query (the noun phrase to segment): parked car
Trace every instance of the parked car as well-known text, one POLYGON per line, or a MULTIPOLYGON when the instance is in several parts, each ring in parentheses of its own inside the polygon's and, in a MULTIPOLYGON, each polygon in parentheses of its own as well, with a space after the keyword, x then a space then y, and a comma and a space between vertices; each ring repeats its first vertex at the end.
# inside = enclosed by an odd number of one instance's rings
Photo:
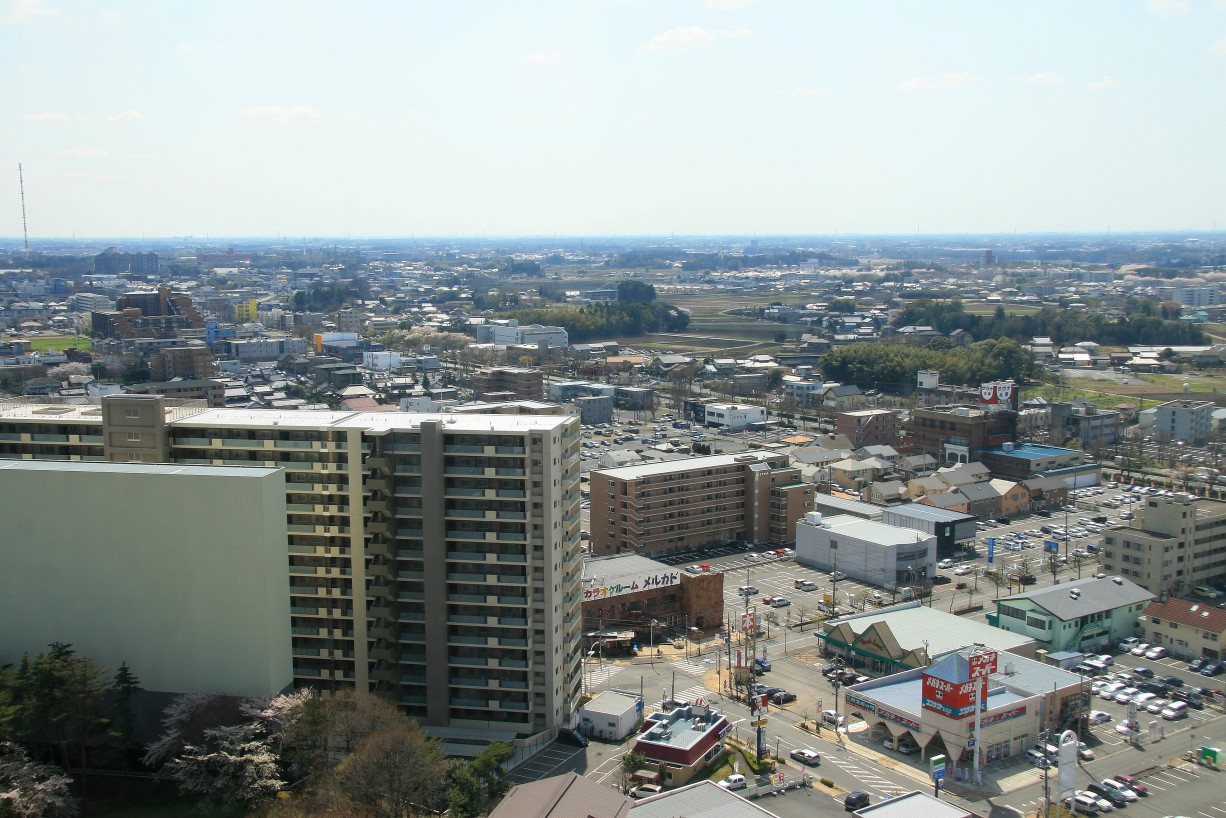
POLYGON ((1180 677, 1172 675, 1168 675, 1161 678, 1161 681, 1169 687, 1176 688, 1184 686, 1184 681, 1180 677))
POLYGON ((833 710, 825 710, 822 714, 822 719, 825 723, 842 727, 845 723, 845 717, 833 710))
POLYGON ((740 774, 733 774, 718 782, 718 786, 728 790, 737 790, 746 788, 748 784, 746 777, 740 774))
POLYGON ((580 747, 587 747, 589 744, 589 739, 576 729, 566 728, 559 729, 557 738, 562 743, 580 747))
POLYGON ((1123 704, 1127 704, 1142 691, 1135 687, 1126 687, 1116 692, 1112 699, 1118 703, 1123 704))
POLYGON ((1188 665, 1188 670, 1194 672, 1199 672, 1210 660, 1205 657, 1201 657, 1192 660, 1188 665))
POLYGON ((1048 758, 1041 752, 1034 749, 1030 749, 1025 752, 1024 756, 1026 760, 1035 767, 1044 768, 1050 766, 1048 758))
POLYGON ((664 791, 662 786, 655 784, 643 784, 634 788, 630 793, 633 798, 645 798, 660 794, 664 791))
POLYGON ((1143 656, 1150 648, 1150 644, 1141 642, 1143 643, 1138 643, 1129 651, 1131 655, 1138 656, 1143 656))
POLYGON ((1077 790, 1072 798, 1065 802, 1075 813, 1086 815, 1096 815, 1100 813, 1113 811, 1114 807, 1109 800, 1086 790, 1077 790))
POLYGON ((804 748, 798 748, 793 750, 789 754, 791 758, 809 766, 816 766, 820 764, 820 754, 812 749, 804 748))
POLYGON ((1134 669, 1132 673, 1134 677, 1146 679, 1152 679, 1156 676, 1153 671, 1146 667, 1142 666, 1134 669))
POLYGON ((839 581, 844 580, 848 577, 845 573, 836 570, 837 571, 833 571, 829 574, 829 578, 833 581, 839 581))
POLYGON ((1113 718, 1110 713, 1100 710, 1091 710, 1088 716, 1090 724, 1095 725, 1103 724, 1111 722, 1113 718))
POLYGON ((785 690, 778 690, 769 697, 772 704, 780 705, 796 701, 796 694, 785 690))
POLYGON ((1114 779, 1102 779, 1101 786, 1106 789, 1118 793, 1124 798, 1126 802, 1134 802, 1138 800, 1138 795, 1122 783, 1114 779))
POLYGON ((1139 638, 1131 637, 1123 640, 1117 644, 1117 650, 1122 653, 1131 652, 1140 642, 1139 638))
POLYGON ((844 807, 846 812, 854 811, 870 805, 871 800, 868 794, 862 791, 853 791, 846 796, 844 800, 844 807))
POLYGON ((1168 649, 1163 646, 1156 646, 1151 648, 1144 653, 1144 658, 1151 660, 1158 660, 1164 658, 1168 655, 1168 649))
POLYGON ((1200 673, 1205 676, 1210 677, 1215 676, 1221 673, 1223 669, 1222 663, 1214 661, 1211 661, 1202 667, 1200 673))
POLYGON ((1145 784, 1132 775, 1126 774, 1119 774, 1114 776, 1115 780, 1134 792, 1139 796, 1148 796, 1149 792, 1145 784))
POLYGON ((1119 807, 1124 807, 1127 803, 1127 799, 1117 789, 1105 787, 1103 783, 1093 782, 1087 786, 1087 790, 1098 796, 1106 798, 1111 801, 1114 806, 1119 807))

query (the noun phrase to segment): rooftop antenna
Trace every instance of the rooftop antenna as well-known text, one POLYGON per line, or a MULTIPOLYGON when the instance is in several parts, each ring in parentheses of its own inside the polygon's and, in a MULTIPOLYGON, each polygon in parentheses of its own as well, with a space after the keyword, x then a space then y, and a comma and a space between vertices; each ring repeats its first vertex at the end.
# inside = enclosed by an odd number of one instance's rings
POLYGON ((27 260, 29 255, 28 236, 28 229, 26 207, 26 202, 24 190, 24 183, 23 166, 19 162, 19 185, 22 215, 23 228, 24 250, 24 254, 27 260))

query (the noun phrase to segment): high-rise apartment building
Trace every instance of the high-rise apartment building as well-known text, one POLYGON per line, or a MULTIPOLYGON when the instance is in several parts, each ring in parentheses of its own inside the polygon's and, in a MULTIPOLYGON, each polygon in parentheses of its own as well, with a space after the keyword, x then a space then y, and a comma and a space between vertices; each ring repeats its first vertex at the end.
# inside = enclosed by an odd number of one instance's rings
POLYGON ((813 508, 814 486, 803 481, 798 467, 791 466, 787 455, 745 452, 710 456, 593 471, 589 473, 591 501, 590 525, 592 553, 599 556, 633 551, 647 556, 688 550, 716 541, 793 542, 797 520, 813 508))
POLYGON ((1208 438, 1212 427, 1212 414, 1217 407, 1213 402, 1182 399, 1159 404, 1155 408, 1155 422, 1153 428, 1153 435, 1158 441, 1166 443, 1180 441, 1192 445, 1203 445, 1208 438))
POLYGON ((447 751, 463 754, 494 738, 529 745, 551 740, 557 727, 573 719, 580 690, 581 562, 579 544, 579 420, 568 416, 209 410, 197 403, 179 405, 154 394, 105 397, 99 407, 14 402, 0 403, 0 458, 82 460, 284 469, 294 682, 326 690, 354 687, 373 690, 397 702, 429 731, 445 739, 447 751))
POLYGON ((1197 499, 1189 495, 1177 494, 1172 497, 1147 496, 1136 507, 1135 518, 1126 525, 1113 526, 1104 531, 1100 559, 1103 572, 1124 576, 1132 582, 1159 596, 1165 593, 1185 594, 1199 584, 1217 583, 1226 572, 1226 503, 1197 499))
POLYGON ((153 252, 136 253, 124 252, 115 247, 111 247, 94 257, 94 274, 109 275, 132 274, 146 276, 156 276, 159 272, 159 257, 157 253, 153 252))

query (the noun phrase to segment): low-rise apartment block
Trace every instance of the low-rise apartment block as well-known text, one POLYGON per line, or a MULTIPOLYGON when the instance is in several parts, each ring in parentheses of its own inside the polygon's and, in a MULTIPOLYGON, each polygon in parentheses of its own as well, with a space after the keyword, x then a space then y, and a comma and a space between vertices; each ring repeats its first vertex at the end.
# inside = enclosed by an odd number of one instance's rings
POLYGON ((1168 401, 1155 407, 1155 422, 1153 428, 1154 437, 1160 442, 1167 443, 1177 441, 1196 446, 1203 445, 1208 438, 1212 428, 1212 413, 1217 407, 1212 401, 1185 400, 1168 401))
POLYGON ((1218 581, 1226 572, 1226 503, 1200 499, 1182 494, 1171 497, 1148 497, 1136 506, 1134 519, 1127 525, 1117 525, 1104 530, 1100 558, 1103 571, 1123 576, 1156 595, 1188 593, 1198 585, 1218 581))
POLYGON ((796 521, 812 508, 814 487, 801 479, 799 468, 791 465, 787 455, 743 452, 592 471, 589 476, 591 499, 591 540, 593 555, 605 555, 632 552, 649 555, 688 550, 717 541, 794 542, 796 521))

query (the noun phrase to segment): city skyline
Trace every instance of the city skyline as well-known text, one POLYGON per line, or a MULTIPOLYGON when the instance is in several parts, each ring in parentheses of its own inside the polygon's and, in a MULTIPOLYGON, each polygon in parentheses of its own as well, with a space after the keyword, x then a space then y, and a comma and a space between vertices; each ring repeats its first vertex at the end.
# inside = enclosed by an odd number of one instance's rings
POLYGON ((0 236, 21 237, 17 165, 23 163, 31 240, 87 236, 379 236, 924 235, 1205 231, 1217 229, 1226 174, 1219 147, 1226 111, 1209 103, 1226 91, 1226 1, 1161 0, 991 7, 969 2, 822 4, 738 0, 542 2, 525 9, 492 3, 347 4, 342 12, 325 5, 216 3, 174 10, 130 2, 0 1, 0 70, 11 93, 0 123, 6 193, 0 197, 0 236))

